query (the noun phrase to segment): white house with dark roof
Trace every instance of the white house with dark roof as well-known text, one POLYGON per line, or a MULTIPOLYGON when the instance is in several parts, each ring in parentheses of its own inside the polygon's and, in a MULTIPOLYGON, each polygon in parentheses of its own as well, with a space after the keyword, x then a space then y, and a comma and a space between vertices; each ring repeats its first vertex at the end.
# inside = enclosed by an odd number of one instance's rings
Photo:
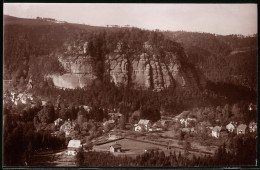
POLYGON ((115 145, 111 145, 110 148, 110 152, 121 152, 122 148, 123 147, 119 144, 113 144, 115 145))
POLYGON ((215 126, 212 130, 212 136, 216 138, 218 138, 221 130, 223 128, 219 126, 215 126))
POLYGON ((68 144, 68 155, 76 156, 74 155, 76 155, 78 150, 82 147, 80 140, 70 140, 68 144))
POLYGON ((248 126, 244 124, 240 124, 237 128, 237 134, 245 134, 245 131, 247 127, 248 126))
POLYGON ((148 131, 151 126, 151 121, 150 120, 140 119, 138 123, 138 124, 135 125, 135 131, 140 131, 138 132, 143 131, 148 131))
POLYGON ((231 122, 227 125, 226 126, 226 130, 227 128, 228 132, 234 132, 235 129, 235 125, 231 122))

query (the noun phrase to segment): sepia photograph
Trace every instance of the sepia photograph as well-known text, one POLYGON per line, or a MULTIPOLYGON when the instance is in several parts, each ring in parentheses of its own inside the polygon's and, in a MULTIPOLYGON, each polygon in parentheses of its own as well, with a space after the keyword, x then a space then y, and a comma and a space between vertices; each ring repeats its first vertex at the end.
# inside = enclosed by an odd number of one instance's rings
POLYGON ((3 3, 3 59, 2 151, 2 168, 20 167, 24 168, 37 167, 47 168, 54 167, 178 167, 258 167, 257 146, 257 115, 258 11, 258 3, 207 4, 185 3, 3 3))

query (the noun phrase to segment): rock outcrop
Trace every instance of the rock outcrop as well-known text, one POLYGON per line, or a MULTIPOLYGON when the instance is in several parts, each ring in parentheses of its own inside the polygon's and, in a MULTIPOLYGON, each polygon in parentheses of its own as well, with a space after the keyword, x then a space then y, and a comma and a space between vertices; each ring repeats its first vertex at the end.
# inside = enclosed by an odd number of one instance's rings
MULTIPOLYGON (((184 87, 188 84, 196 84, 195 80, 192 80, 192 72, 185 70, 189 68, 183 68, 176 53, 170 52, 166 52, 163 58, 157 53, 153 49, 152 45, 147 42, 143 44, 144 51, 137 53, 131 53, 131 57, 122 52, 122 42, 118 42, 114 51, 106 55, 105 60, 105 66, 106 64, 105 72, 109 74, 111 80, 117 85, 126 85, 129 83, 135 87, 150 88, 158 91, 165 88, 179 86, 184 87)), ((92 57, 86 54, 88 42, 86 42, 77 47, 69 45, 63 55, 59 56, 59 61, 65 69, 67 73, 62 75, 49 75, 53 80, 54 85, 58 87, 74 89, 79 87, 82 88, 88 85, 96 78, 93 66, 95 64, 92 57)))

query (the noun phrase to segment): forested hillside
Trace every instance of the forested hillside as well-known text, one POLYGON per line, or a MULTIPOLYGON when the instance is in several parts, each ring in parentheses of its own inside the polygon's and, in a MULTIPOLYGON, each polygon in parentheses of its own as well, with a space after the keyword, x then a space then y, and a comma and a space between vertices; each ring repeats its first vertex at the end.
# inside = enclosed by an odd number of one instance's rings
MULTIPOLYGON (((4 16, 4 79, 8 80, 12 79, 12 88, 23 91, 30 78, 32 78, 34 87, 31 91, 35 94, 41 96, 47 100, 55 101, 58 95, 62 96, 63 102, 90 105, 94 107, 119 108, 125 113, 131 113, 138 109, 157 114, 163 110, 170 114, 175 114, 185 109, 202 106, 231 104, 242 101, 255 101, 256 97, 257 60, 256 37, 220 36, 204 33, 172 32, 165 32, 142 30, 137 28, 97 27, 67 23, 57 23, 35 19, 26 19, 4 16), (90 58, 91 62, 87 63, 92 68, 91 76, 94 80, 84 88, 80 89, 66 90, 57 89, 46 75, 53 74, 57 76, 64 74, 66 71, 59 60, 60 55, 64 59, 70 59, 70 63, 79 61, 81 57, 90 58), (149 84, 148 89, 139 88, 132 84, 149 84), (86 52, 83 52, 83 45, 87 42, 86 52), (110 66, 116 61, 114 71, 110 66), (123 80, 127 82, 119 85, 123 80), (147 80, 142 79, 143 75, 147 80), (138 66, 142 62, 142 67, 138 66)), ((83 67, 87 64, 77 64, 83 67)))
POLYGON ((230 83, 236 85, 241 85, 248 88, 256 91, 257 85, 257 34, 252 36, 232 35, 225 36, 221 35, 218 35, 207 33, 187 32, 181 31, 176 32, 165 32, 164 34, 174 40, 182 44, 188 57, 189 62, 193 63, 196 67, 203 72, 207 79, 216 83, 221 82, 230 83))

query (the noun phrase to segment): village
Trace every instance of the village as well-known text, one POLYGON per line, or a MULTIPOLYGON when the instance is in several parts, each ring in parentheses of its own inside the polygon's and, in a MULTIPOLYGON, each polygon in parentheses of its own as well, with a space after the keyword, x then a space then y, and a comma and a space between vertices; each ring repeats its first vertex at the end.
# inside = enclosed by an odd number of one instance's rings
MULTIPOLYGON (((228 143, 229 139, 235 136, 252 135, 256 137, 257 127, 256 122, 252 121, 248 124, 247 124, 242 121, 237 122, 232 120, 225 124, 221 124, 220 120, 216 120, 214 126, 208 121, 199 118, 191 111, 184 111, 174 117, 168 116, 161 116, 161 119, 155 122, 145 119, 140 119, 135 122, 130 122, 125 120, 125 116, 114 109, 115 112, 108 113, 108 118, 100 122, 94 122, 94 120, 90 120, 87 122, 81 121, 82 125, 79 125, 78 116, 78 118, 74 120, 69 119, 65 120, 59 117, 52 123, 54 127, 51 132, 51 136, 56 136, 60 133, 63 133, 68 142, 66 147, 60 153, 50 152, 55 154, 66 155, 65 158, 70 160, 74 158, 81 149, 86 152, 90 150, 100 152, 109 152, 117 156, 121 156, 123 155, 133 157, 147 152, 156 151, 162 151, 168 154, 173 152, 187 154, 188 157, 194 155, 200 156, 203 155, 213 155, 218 148, 219 145, 223 143, 228 143)), ((37 104, 44 108, 47 102, 38 98, 30 93, 20 93, 10 92, 9 94, 5 93, 4 96, 4 102, 11 102, 15 107, 24 106, 36 107, 37 104)), ((78 106, 87 113, 90 113, 92 108, 85 105, 78 106)), ((256 107, 252 103, 248 107, 248 111, 256 110, 256 107)), ((42 150, 37 152, 36 156, 42 152, 44 153, 46 149, 42 148, 42 150)))

